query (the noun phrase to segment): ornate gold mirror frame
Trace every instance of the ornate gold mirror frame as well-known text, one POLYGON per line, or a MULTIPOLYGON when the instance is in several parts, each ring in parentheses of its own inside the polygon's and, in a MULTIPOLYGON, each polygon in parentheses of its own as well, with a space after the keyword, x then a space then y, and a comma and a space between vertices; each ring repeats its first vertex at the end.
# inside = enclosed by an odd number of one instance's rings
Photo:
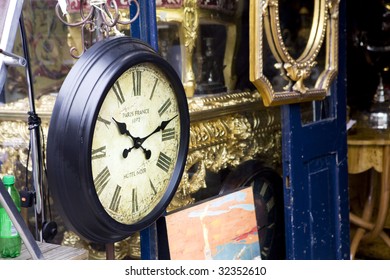
POLYGON ((307 42, 306 46, 301 54, 295 60, 290 54, 283 40, 279 12, 279 5, 281 1, 277 0, 250 0, 250 79, 262 96, 264 104, 270 106, 295 103, 314 100, 321 100, 327 96, 330 86, 337 74, 338 54, 338 12, 339 0, 314 0, 313 18, 309 36, 307 42), (282 91, 276 91, 269 79, 264 72, 264 67, 268 62, 264 58, 264 49, 265 37, 273 56, 277 62, 274 67, 279 70, 283 77, 287 82, 282 91), (305 86, 304 81, 311 75, 313 67, 317 64, 318 55, 324 44, 325 50, 325 65, 317 79, 314 86, 309 88, 305 86))

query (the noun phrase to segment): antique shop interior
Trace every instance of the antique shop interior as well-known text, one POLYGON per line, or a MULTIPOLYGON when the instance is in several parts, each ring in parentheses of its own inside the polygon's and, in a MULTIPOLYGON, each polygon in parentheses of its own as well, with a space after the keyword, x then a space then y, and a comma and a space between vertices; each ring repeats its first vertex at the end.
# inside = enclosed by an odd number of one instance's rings
POLYGON ((245 259, 274 260, 313 259, 390 260, 390 77, 390 1, 384 0, 98 0, 2 0, 0 4, 0 174, 3 183, 0 204, 0 259, 60 259, 95 260, 118 259, 224 260, 245 259), (21 244, 16 255, 2 255, 13 231, 21 244), (5 216, 16 231, 6 230, 5 216))

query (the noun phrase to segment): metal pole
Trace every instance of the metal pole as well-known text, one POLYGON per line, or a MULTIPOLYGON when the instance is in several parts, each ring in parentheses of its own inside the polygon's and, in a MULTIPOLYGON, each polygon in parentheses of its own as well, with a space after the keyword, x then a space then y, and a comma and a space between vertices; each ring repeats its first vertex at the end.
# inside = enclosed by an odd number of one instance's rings
POLYGON ((26 37, 27 36, 25 31, 23 17, 23 12, 20 13, 20 26, 24 56, 26 61, 26 77, 28 88, 30 110, 29 113, 29 125, 31 145, 32 161, 32 172, 33 184, 36 196, 35 207, 35 215, 36 237, 39 241, 43 242, 43 233, 42 235, 43 223, 47 220, 45 219, 44 196, 44 192, 42 184, 42 154, 40 142, 40 133, 39 135, 40 120, 35 111, 34 95, 32 83, 32 78, 29 55, 26 37))

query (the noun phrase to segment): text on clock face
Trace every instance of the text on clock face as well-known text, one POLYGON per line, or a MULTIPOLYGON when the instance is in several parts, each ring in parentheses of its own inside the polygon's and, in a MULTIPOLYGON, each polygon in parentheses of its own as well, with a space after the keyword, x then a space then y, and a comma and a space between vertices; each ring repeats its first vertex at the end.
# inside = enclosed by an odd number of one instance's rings
POLYGON ((149 114, 149 108, 145 108, 145 109, 140 110, 126 111, 122 113, 122 117, 125 118, 137 117, 147 114, 149 114))
POLYGON ((138 170, 130 172, 126 174, 124 174, 123 179, 125 179, 137 176, 138 175, 144 174, 147 171, 145 167, 142 167, 138 169, 138 170))

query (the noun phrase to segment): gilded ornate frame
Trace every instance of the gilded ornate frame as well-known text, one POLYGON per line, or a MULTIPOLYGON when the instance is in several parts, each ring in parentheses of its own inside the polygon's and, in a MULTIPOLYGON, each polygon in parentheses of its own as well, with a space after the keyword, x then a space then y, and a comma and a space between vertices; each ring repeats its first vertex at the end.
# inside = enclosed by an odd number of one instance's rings
POLYGON ((281 105, 323 99, 328 95, 330 86, 337 74, 338 58, 338 14, 339 0, 314 0, 314 8, 313 19, 310 34, 304 50, 296 60, 291 56, 284 43, 282 37, 282 33, 279 20, 279 0, 250 0, 250 80, 256 87, 263 97, 263 101, 266 106, 281 105), (277 62, 274 67, 280 70, 282 76, 288 80, 288 84, 283 89, 283 91, 276 91, 270 81, 270 77, 266 76, 263 71, 265 63, 263 56, 263 43, 266 38, 272 53, 277 62), (317 55, 324 43, 326 49, 325 60, 325 66, 321 73, 317 79, 314 87, 309 88, 304 85, 304 81, 310 76, 312 69, 316 64, 317 55))

